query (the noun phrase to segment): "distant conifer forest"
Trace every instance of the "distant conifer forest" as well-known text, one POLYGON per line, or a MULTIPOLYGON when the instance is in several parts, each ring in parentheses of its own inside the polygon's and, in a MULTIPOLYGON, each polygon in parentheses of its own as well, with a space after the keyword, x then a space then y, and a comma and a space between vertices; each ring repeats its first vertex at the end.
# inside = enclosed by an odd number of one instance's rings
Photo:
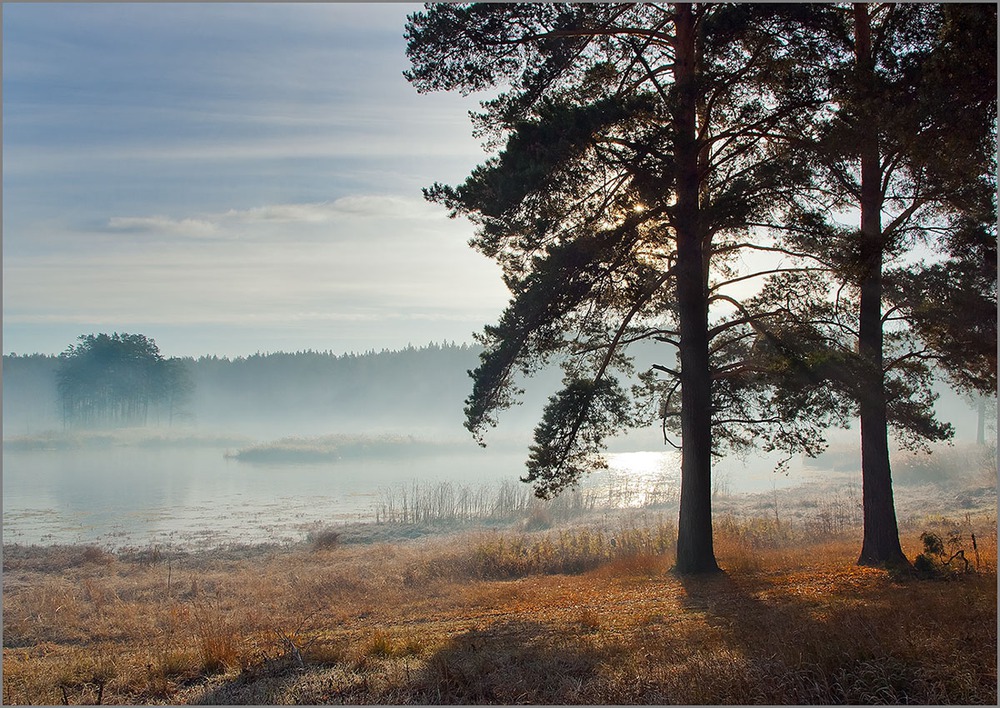
MULTIPOLYGON (((463 405, 472 384, 467 373, 477 365, 481 349, 473 344, 433 343, 420 347, 341 354, 312 351, 260 353, 232 358, 209 356, 164 359, 183 371, 187 384, 181 400, 150 408, 143 420, 129 419, 121 423, 151 427, 192 426, 219 429, 273 430, 282 434, 296 433, 313 434, 335 430, 388 430, 402 433, 440 431, 457 438, 468 436, 463 429, 463 405)), ((68 418, 59 388, 60 370, 65 368, 66 353, 61 356, 41 354, 3 356, 3 407, 5 436, 28 435, 51 429, 78 427, 85 424, 68 418)), ((509 419, 516 429, 530 425, 540 408, 549 382, 539 380, 538 394, 528 393, 524 405, 510 412, 509 419)), ((543 378, 560 376, 558 369, 538 375, 543 378)), ((102 425, 114 426, 119 422, 107 420, 102 425)))

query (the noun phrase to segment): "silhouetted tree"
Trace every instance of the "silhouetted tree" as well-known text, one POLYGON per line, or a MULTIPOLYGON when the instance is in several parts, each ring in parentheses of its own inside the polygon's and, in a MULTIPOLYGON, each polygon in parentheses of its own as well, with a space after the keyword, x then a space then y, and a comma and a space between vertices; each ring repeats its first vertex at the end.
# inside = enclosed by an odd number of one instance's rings
POLYGON ((821 257, 841 282, 829 320, 832 341, 841 343, 841 377, 831 379, 856 401, 860 416, 864 507, 864 538, 859 564, 908 564, 900 548, 891 483, 888 431, 891 424, 906 445, 948 438, 952 430, 934 419, 931 363, 939 364, 966 390, 995 391, 996 381, 996 232, 995 227, 996 5, 865 4, 817 6, 816 41, 823 46, 827 61, 817 67, 813 80, 828 92, 822 114, 805 113, 791 137, 793 145, 805 149, 816 180, 811 190, 799 190, 801 212, 786 225, 787 243, 821 257), (847 209, 860 210, 859 229, 842 224, 847 209))
POLYGON ((406 31, 412 68, 406 76, 420 90, 476 91, 502 85, 506 89, 476 116, 477 130, 493 146, 505 146, 458 187, 433 185, 425 196, 471 218, 479 227, 472 245, 500 263, 513 298, 497 325, 487 327, 480 340, 485 347, 466 409, 468 428, 481 440, 484 429, 522 393, 514 379, 560 357, 566 371, 563 389, 552 398, 535 433, 525 481, 534 482, 538 496, 554 495, 599 464, 605 437, 650 419, 648 409, 635 409, 615 374, 632 373, 628 346, 649 339, 677 346, 678 361, 652 367, 669 379, 643 378, 659 394, 664 431, 681 432, 682 473, 676 571, 714 572, 711 511, 711 455, 726 445, 742 449, 762 440, 772 449, 817 451, 822 443, 820 419, 839 409, 823 387, 806 385, 816 377, 804 346, 789 350, 790 333, 805 343, 814 337, 806 319, 792 316, 791 301, 809 292, 806 286, 772 287, 750 299, 735 298, 731 285, 784 268, 771 266, 747 276, 735 263, 744 252, 795 254, 767 244, 747 227, 751 221, 766 221, 798 179, 798 168, 770 137, 788 117, 813 101, 808 85, 794 79, 798 59, 812 51, 791 19, 797 10, 736 5, 442 4, 410 16, 406 31))

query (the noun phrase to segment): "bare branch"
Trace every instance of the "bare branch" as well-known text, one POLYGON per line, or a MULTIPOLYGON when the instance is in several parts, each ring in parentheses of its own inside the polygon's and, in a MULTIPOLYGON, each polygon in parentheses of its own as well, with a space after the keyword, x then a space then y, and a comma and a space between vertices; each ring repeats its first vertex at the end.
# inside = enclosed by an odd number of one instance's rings
POLYGON ((900 310, 902 308, 898 305, 893 305, 883 314, 882 319, 883 323, 892 319, 901 319, 890 317, 893 313, 900 310))
POLYGON ((664 104, 669 106, 669 99, 666 92, 658 80, 656 74, 648 62, 643 52, 651 42, 651 38, 647 38, 644 46, 640 49, 633 46, 633 52, 635 53, 636 59, 640 62, 647 73, 648 80, 651 81, 664 104))
POLYGON ((554 30, 503 43, 517 45, 541 40, 575 38, 591 38, 601 36, 630 36, 646 38, 652 41, 661 42, 661 46, 672 46, 672 35, 654 30, 648 30, 640 28, 590 28, 582 29, 554 30))
POLYGON ((756 336, 756 332, 751 331, 741 334, 740 336, 720 341, 709 349, 710 356, 718 353, 725 349, 738 343, 746 339, 752 338, 756 336))
POLYGON ((903 224, 921 207, 927 203, 926 199, 915 198, 912 204, 905 210, 895 217, 889 225, 883 229, 883 235, 887 236, 891 235, 903 224))
POLYGON ((673 442, 668 435, 666 425, 668 417, 677 417, 669 412, 670 408, 670 403, 680 384, 679 374, 675 381, 663 403, 663 410, 661 428, 664 438, 664 442, 669 444, 680 451, 681 447, 673 442))
MULTIPOLYGON (((742 242, 738 243, 730 244, 715 249, 715 253, 723 253, 745 249, 780 253, 791 257, 807 259, 811 259, 832 270, 833 266, 814 254, 804 252, 800 252, 776 246, 764 246, 750 242, 742 242)), ((748 226, 765 226, 762 224, 748 224, 748 226)))
POLYGON ((651 369, 667 373, 671 375, 676 377, 680 377, 680 372, 669 368, 659 364, 652 364, 650 367, 651 369))
POLYGON ((751 314, 734 299, 723 295, 718 295, 717 299, 729 301, 740 309, 745 315, 737 319, 724 322, 709 329, 708 335, 710 340, 722 333, 735 327, 747 324, 754 325, 758 320, 782 314, 791 314, 790 310, 786 308, 781 308, 767 312, 751 314))
POLYGON ((650 337, 655 341, 667 343, 679 348, 681 345, 679 341, 665 336, 654 336, 650 337))
POLYGON ((782 423, 781 419, 777 417, 772 417, 770 418, 753 419, 749 418, 730 418, 713 420, 713 426, 720 426, 735 423, 748 424, 752 425, 756 424, 773 423, 782 423))

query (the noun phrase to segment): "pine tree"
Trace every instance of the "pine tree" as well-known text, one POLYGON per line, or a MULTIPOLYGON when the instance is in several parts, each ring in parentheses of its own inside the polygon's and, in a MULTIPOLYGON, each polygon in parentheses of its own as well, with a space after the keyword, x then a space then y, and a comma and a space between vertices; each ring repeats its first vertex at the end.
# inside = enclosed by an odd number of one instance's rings
POLYGON ((892 425, 903 443, 912 446, 948 438, 953 431, 933 418, 932 364, 940 364, 963 389, 996 390, 996 254, 994 161, 996 88, 995 5, 860 4, 822 7, 817 13, 823 20, 810 26, 827 57, 812 79, 829 93, 822 112, 803 115, 789 139, 813 168, 815 183, 795 196, 801 209, 784 227, 788 246, 808 250, 829 265, 840 283, 831 316, 831 340, 840 340, 843 364, 833 381, 855 400, 860 417, 864 506, 864 538, 859 564, 907 565, 900 546, 892 492, 888 432, 892 425), (844 225, 850 209, 859 214, 857 229, 844 225))
POLYGON ((814 100, 806 83, 795 80, 796 65, 812 50, 790 18, 802 9, 732 5, 634 5, 476 4, 434 6, 410 17, 406 32, 413 69, 406 75, 419 91, 504 89, 476 117, 478 131, 498 152, 457 187, 436 184, 424 194, 478 225, 474 246, 500 263, 513 298, 499 321, 480 336, 485 348, 467 404, 467 427, 479 438, 518 397, 518 377, 560 358, 566 372, 563 389, 552 397, 535 434, 525 481, 534 482, 538 496, 549 496, 575 484, 587 470, 600 465, 603 440, 624 428, 653 420, 648 408, 635 407, 617 376, 633 372, 629 345, 651 340, 676 346, 678 363, 656 364, 641 375, 648 387, 633 390, 640 404, 658 397, 664 433, 680 431, 682 458, 677 572, 717 571, 712 541, 710 457, 724 447, 748 447, 764 437, 774 449, 819 451, 823 416, 837 409, 824 388, 815 386, 814 364, 800 350, 789 352, 783 331, 813 337, 808 322, 794 316, 791 300, 802 296, 810 266, 792 268, 804 277, 790 288, 773 285, 750 298, 735 297, 733 285, 786 269, 776 265, 750 275, 737 270, 737 258, 749 249, 793 258, 793 252, 766 243, 747 224, 768 221, 802 170, 770 138, 780 125, 814 100))

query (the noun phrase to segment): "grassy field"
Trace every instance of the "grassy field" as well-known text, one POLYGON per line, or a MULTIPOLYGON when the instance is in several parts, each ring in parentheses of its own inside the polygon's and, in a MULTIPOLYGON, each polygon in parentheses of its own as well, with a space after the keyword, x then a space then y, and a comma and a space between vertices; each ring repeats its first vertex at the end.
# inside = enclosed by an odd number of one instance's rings
MULTIPOLYGON (((628 704, 918 703, 995 704, 997 680, 996 507, 991 513, 928 518, 902 524, 904 547, 911 559, 924 549, 920 534, 933 531, 946 546, 936 565, 961 549, 969 563, 968 573, 957 560, 928 577, 903 577, 853 565, 861 543, 858 526, 794 523, 778 514, 718 514, 716 549, 723 575, 689 579, 670 574, 675 533, 671 514, 596 518, 541 530, 475 530, 399 543, 346 543, 333 529, 295 547, 232 548, 195 554, 147 548, 111 554, 95 547, 4 547, 3 701, 7 704, 116 703, 491 703, 628 704)), ((816 518, 832 518, 832 511, 815 508, 816 518)))

